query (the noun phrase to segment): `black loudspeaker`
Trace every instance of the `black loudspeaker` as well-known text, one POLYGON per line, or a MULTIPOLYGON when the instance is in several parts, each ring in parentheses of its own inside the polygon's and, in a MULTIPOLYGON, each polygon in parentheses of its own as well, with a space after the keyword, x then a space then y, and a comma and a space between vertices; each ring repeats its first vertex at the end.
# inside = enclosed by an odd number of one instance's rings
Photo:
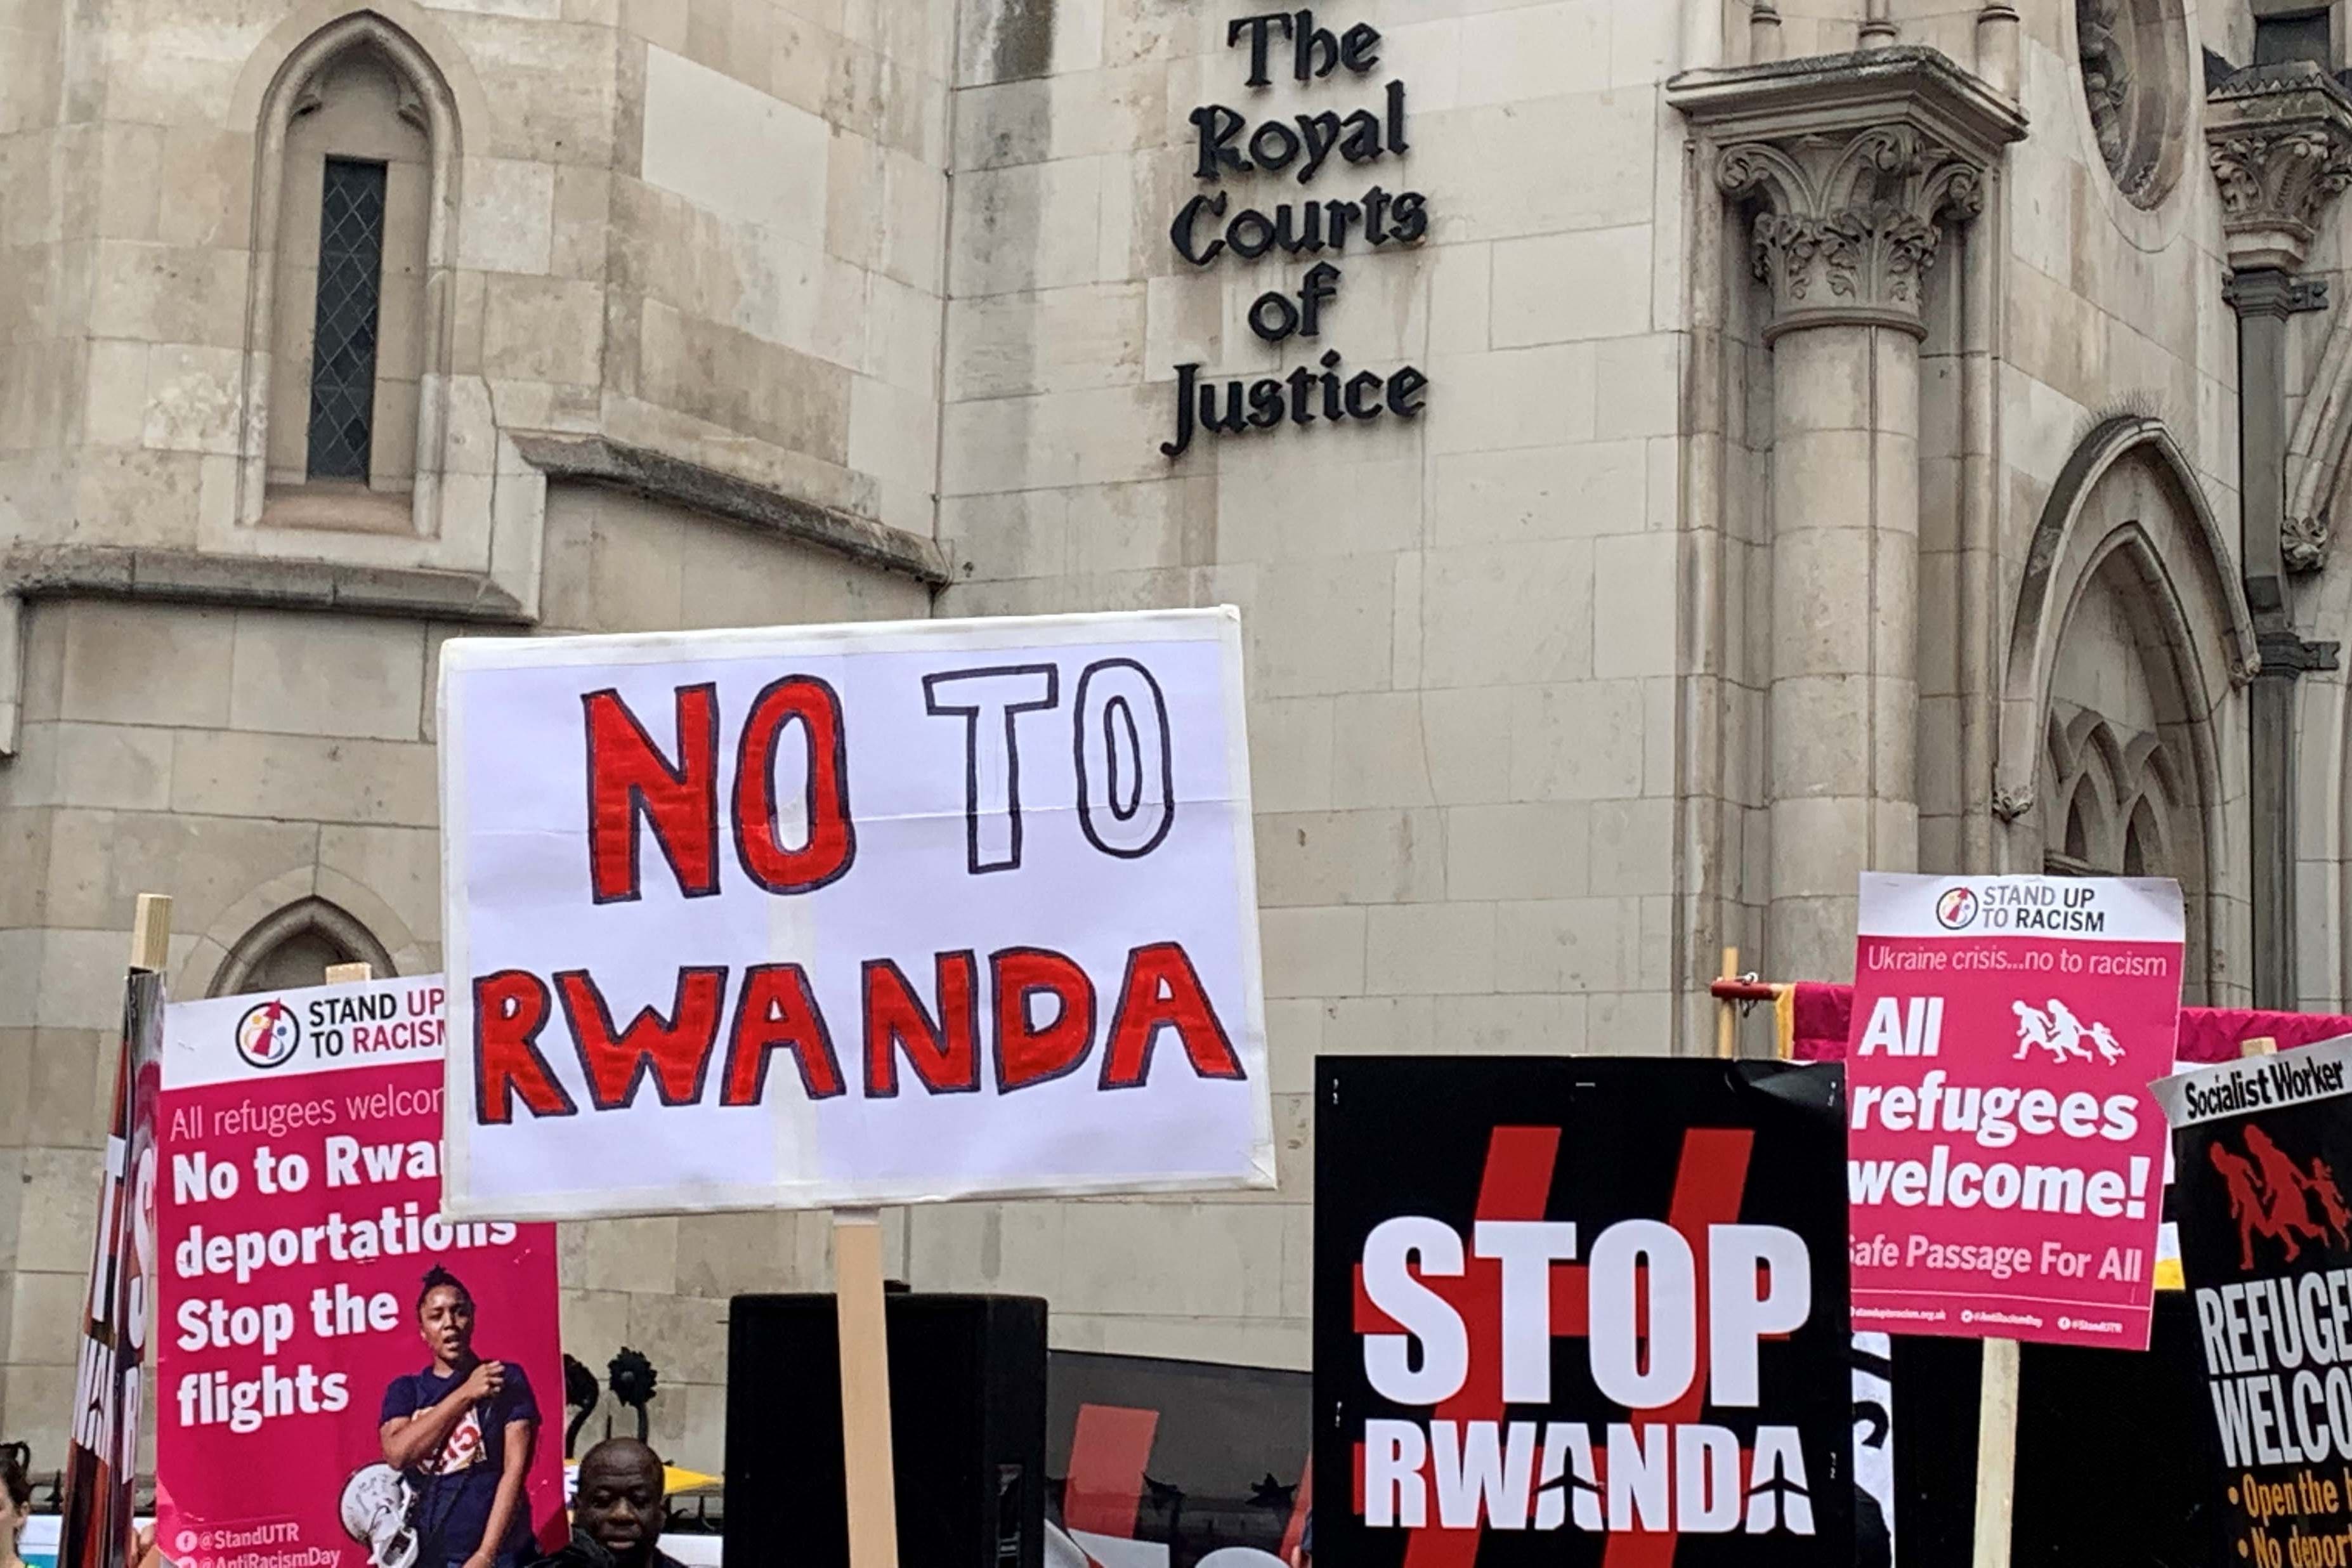
MULTIPOLYGON (((893 1293, 885 1298, 900 1568, 1043 1568, 1047 1303, 1035 1298, 893 1293)), ((835 1299, 813 1295, 736 1296, 730 1310, 725 1460, 725 1556, 731 1568, 847 1568, 847 1544, 835 1299)))

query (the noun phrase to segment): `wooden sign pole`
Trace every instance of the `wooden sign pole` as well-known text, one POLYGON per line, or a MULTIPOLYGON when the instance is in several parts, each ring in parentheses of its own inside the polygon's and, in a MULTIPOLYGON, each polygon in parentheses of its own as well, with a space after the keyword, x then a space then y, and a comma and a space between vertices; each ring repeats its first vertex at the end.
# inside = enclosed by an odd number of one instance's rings
POLYGON ((836 1210, 834 1216, 835 1268, 845 1471, 849 1568, 898 1568, 898 1549, 887 1353, 885 1322, 880 1215, 875 1209, 836 1210))
POLYGON ((2015 1463, 2020 1379, 2020 1343, 2014 1340, 1990 1339, 1984 1341, 1971 1568, 2008 1568, 2011 1561, 2015 1488, 2015 1463))
MULTIPOLYGON (((2011 1559, 2014 1500, 2016 1437, 2019 1401, 2021 1347, 2015 1341, 1987 1340, 1984 1343, 1972 1568, 2008 1568, 2011 1559)), ((2252 1058, 2275 1053, 2276 1042, 2273 1037, 2254 1037, 2241 1042, 2241 1057, 2252 1058)))
MULTIPOLYGON (((1731 1060, 1737 1056, 1737 1004, 1727 1000, 1718 1004, 1717 1055, 1719 1059, 1731 1060)), ((1720 978, 1732 981, 1738 977, 1739 950, 1735 945, 1722 948, 1720 978)))
POLYGON ((137 896, 130 960, 131 967, 161 972, 168 969, 168 946, 171 931, 172 900, 169 895, 143 893, 137 896))
MULTIPOLYGON (((142 893, 136 896, 129 957, 130 969, 168 973, 168 950, 171 932, 173 900, 168 894, 142 893)), ((164 1568, 164 1561, 154 1541, 154 1527, 152 1523, 132 1531, 128 1560, 133 1568, 164 1568)), ((147 1311, 146 1343, 151 1346, 160 1343, 162 1291, 151 1289, 146 1291, 147 1311)), ((134 1048, 128 1038, 122 1043, 125 1050, 134 1048)), ((126 1521, 125 1531, 132 1529, 126 1521)))

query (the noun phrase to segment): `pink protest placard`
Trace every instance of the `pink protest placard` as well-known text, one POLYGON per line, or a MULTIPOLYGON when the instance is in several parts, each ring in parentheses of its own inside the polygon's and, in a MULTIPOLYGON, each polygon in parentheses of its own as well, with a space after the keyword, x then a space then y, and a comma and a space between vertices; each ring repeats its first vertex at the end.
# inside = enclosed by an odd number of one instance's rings
POLYGON ((2183 904, 2176 883, 2150 879, 1869 875, 1862 879, 1854 996, 1847 1068, 1853 1316, 1857 1330, 2146 1349, 2148 1339, 2167 1124, 2147 1087, 2172 1069, 2183 961, 2183 904))
POLYGON ((553 1226, 448 1222, 439 1215, 444 983, 436 975, 234 997, 168 1007, 164 1024, 158 1254, 163 1287, 157 1394, 158 1544, 176 1568, 511 1568, 564 1539, 562 1436, 564 1415, 553 1226))

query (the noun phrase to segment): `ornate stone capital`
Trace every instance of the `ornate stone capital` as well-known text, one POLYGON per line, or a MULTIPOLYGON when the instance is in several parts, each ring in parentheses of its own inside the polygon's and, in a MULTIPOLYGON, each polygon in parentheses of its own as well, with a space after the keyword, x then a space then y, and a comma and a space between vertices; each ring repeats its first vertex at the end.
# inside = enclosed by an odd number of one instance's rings
POLYGON ((1811 135, 1729 145, 1717 156, 1716 181, 1727 195, 1759 199, 1751 234, 1756 277, 1773 285, 1775 309, 1767 341, 1790 330, 1835 320, 1886 325, 1924 336, 1921 306, 1925 277, 1935 258, 1940 237, 1937 223, 1947 216, 1966 219, 1980 210, 1982 165, 1902 124, 1873 126, 1852 137, 1811 135))
POLYGON ((1793 329, 1840 322, 1882 324, 1924 336, 1921 306, 1925 277, 1937 257, 1942 222, 1965 221, 1981 210, 1984 181, 2006 144, 2023 136, 2024 120, 2015 106, 1933 49, 1901 47, 1682 75, 1668 85, 1669 96, 1701 132, 1710 175, 1726 194, 1754 203, 1752 261, 1758 276, 1772 284, 1775 310, 1767 341, 1793 329))
POLYGON ((2316 65, 2300 61, 2243 69, 2227 79, 2209 95, 2206 125, 2209 162, 2221 194, 2229 263, 2236 270, 2272 268, 2291 272, 2301 267, 2326 206, 2352 183, 2352 95, 2316 65))

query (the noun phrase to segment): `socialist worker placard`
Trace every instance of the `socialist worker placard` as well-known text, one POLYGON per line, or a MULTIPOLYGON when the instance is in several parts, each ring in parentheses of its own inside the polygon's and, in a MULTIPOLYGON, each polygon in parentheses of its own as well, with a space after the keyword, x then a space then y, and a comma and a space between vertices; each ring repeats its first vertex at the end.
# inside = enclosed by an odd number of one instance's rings
POLYGON ((2210 1475, 2212 1513, 2231 1549, 2220 1559, 2279 1568, 2352 1560, 2352 1037, 2182 1073, 2156 1085, 2173 1131, 2183 1275, 2196 1309, 2201 1363, 2181 1394, 2198 1402, 2210 1475))
POLYGON ((2164 1121, 2147 1087, 2172 1067, 2183 965, 2183 909, 2178 884, 2164 880, 2026 876, 1969 878, 1870 874, 1863 878, 1848 1076, 1849 1173, 1856 1329, 2146 1350, 2148 1341, 2165 1146, 2164 1121))
POLYGON ((1318 1073, 1314 1383, 1318 1556, 1366 1568, 1499 1568, 1538 1563, 1578 1568, 1853 1567, 1854 1486, 1839 1068, 1623 1058, 1323 1058, 1318 1073))

